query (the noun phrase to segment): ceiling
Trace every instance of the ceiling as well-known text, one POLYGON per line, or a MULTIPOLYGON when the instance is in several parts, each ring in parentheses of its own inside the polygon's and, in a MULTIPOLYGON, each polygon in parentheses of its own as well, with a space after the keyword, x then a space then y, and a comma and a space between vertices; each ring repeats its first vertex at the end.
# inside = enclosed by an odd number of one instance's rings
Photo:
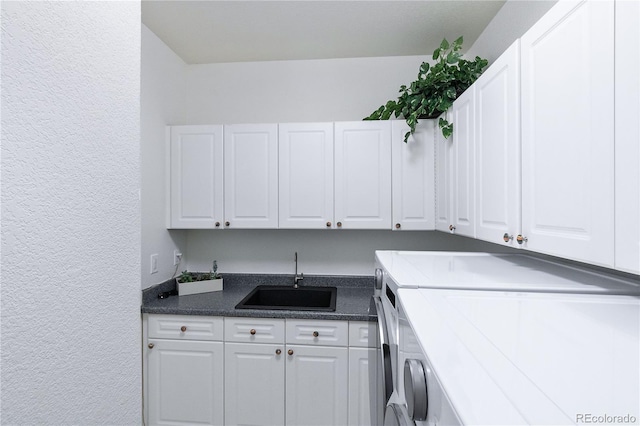
POLYGON ((187 1, 142 0, 142 22, 188 64, 258 61, 417 55, 430 55, 444 37, 451 41, 460 35, 464 36, 464 50, 470 47, 502 6, 506 0, 390 1, 218 1, 213 0, 187 1))

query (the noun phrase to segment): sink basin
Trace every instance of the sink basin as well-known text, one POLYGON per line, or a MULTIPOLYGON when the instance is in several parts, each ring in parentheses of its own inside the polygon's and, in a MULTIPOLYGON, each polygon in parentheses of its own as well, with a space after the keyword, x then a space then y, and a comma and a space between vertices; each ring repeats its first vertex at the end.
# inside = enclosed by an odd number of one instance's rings
POLYGON ((314 311, 335 311, 336 301, 336 287, 305 287, 293 288, 293 286, 270 286, 262 285, 255 288, 234 308, 239 309, 285 310, 314 311))

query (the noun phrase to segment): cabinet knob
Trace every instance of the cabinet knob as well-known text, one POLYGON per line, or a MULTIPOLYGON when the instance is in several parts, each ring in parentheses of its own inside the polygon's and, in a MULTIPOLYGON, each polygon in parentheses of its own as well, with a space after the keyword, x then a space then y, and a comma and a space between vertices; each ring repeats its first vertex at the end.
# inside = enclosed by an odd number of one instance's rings
POLYGON ((275 355, 280 355, 282 353, 281 349, 276 349, 275 353, 277 354, 275 355))
POLYGON ((331 222, 329 221, 327 222, 326 223, 326 227, 329 228, 331 227, 331 222))
POLYGON ((395 226, 396 229, 400 229, 401 228, 401 224, 400 223, 396 223, 395 226))
POLYGON ((230 222, 229 221, 225 221, 225 226, 228 227, 230 226, 230 222))
POLYGON ((215 227, 217 227, 215 228, 220 227, 220 223, 218 220, 216 223, 215 221, 215 227))
POLYGON ((250 332, 251 335, 255 335, 256 334, 256 330, 255 329, 251 329, 250 332))
POLYGON ((287 355, 293 355, 294 353, 295 352, 291 349, 289 349, 287 353, 289 354, 287 355))
POLYGON ((337 226, 340 227, 342 227, 342 222, 337 222, 337 226))
POLYGON ((523 244, 523 242, 527 242, 528 240, 528 238, 523 236, 519 234, 516 238, 516 240, 518 243, 519 244, 523 244))
POLYGON ((507 243, 512 240, 514 239, 513 235, 508 235, 510 234, 506 233, 503 235, 503 239, 505 243, 507 243))
POLYGON ((318 331, 314 331, 313 333, 313 337, 316 337, 316 339, 319 335, 318 331))
POLYGON ((182 326, 180 329, 182 333, 186 332, 187 328, 186 326, 182 326))
POLYGON ((154 343, 149 343, 148 346, 149 349, 153 349, 154 347, 154 343))
POLYGON ((455 232, 456 227, 452 225, 450 225, 449 228, 450 232, 453 233, 455 232))

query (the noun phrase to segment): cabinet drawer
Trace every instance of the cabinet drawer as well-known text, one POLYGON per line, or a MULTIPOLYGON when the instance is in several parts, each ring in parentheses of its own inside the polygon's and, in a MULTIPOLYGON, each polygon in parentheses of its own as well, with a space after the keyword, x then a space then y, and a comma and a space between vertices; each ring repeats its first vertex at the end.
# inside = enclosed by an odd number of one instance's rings
POLYGON ((276 343, 284 343, 284 319, 256 318, 231 318, 227 317, 225 320, 225 341, 230 342, 276 343))
POLYGON ((223 317, 213 317, 182 315, 148 315, 148 338, 173 339, 197 340, 218 341, 223 341, 223 317))
POLYGON ((377 327, 377 323, 373 321, 349 321, 349 347, 376 347, 377 327), (372 342, 368 340, 372 338, 372 342))
POLYGON ((287 320, 286 325, 286 342, 289 344, 297 344, 327 346, 348 346, 348 321, 297 320, 287 320))

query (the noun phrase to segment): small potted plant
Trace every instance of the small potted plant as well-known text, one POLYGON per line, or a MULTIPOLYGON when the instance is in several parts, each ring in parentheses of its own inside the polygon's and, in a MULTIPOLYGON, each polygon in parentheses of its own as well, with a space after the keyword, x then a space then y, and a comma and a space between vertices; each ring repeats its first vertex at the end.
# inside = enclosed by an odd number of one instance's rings
MULTIPOLYGON (((414 132, 419 119, 428 118, 436 118, 449 109, 456 98, 477 80, 489 62, 477 56, 473 61, 462 59, 460 51, 462 47, 463 37, 461 36, 450 44, 445 38, 433 54, 434 65, 424 61, 420 67, 417 79, 408 86, 402 85, 399 91, 401 94, 396 101, 390 100, 363 120, 389 120, 393 114, 396 118, 403 117, 411 129, 405 135, 405 143, 414 132)), ((439 121, 439 125, 445 138, 449 137, 453 131, 453 124, 441 117, 439 121)))
POLYGON ((213 262, 212 270, 207 273, 194 273, 184 270, 176 280, 179 296, 218 291, 223 290, 223 278, 217 271, 218 268, 216 259, 213 262))

